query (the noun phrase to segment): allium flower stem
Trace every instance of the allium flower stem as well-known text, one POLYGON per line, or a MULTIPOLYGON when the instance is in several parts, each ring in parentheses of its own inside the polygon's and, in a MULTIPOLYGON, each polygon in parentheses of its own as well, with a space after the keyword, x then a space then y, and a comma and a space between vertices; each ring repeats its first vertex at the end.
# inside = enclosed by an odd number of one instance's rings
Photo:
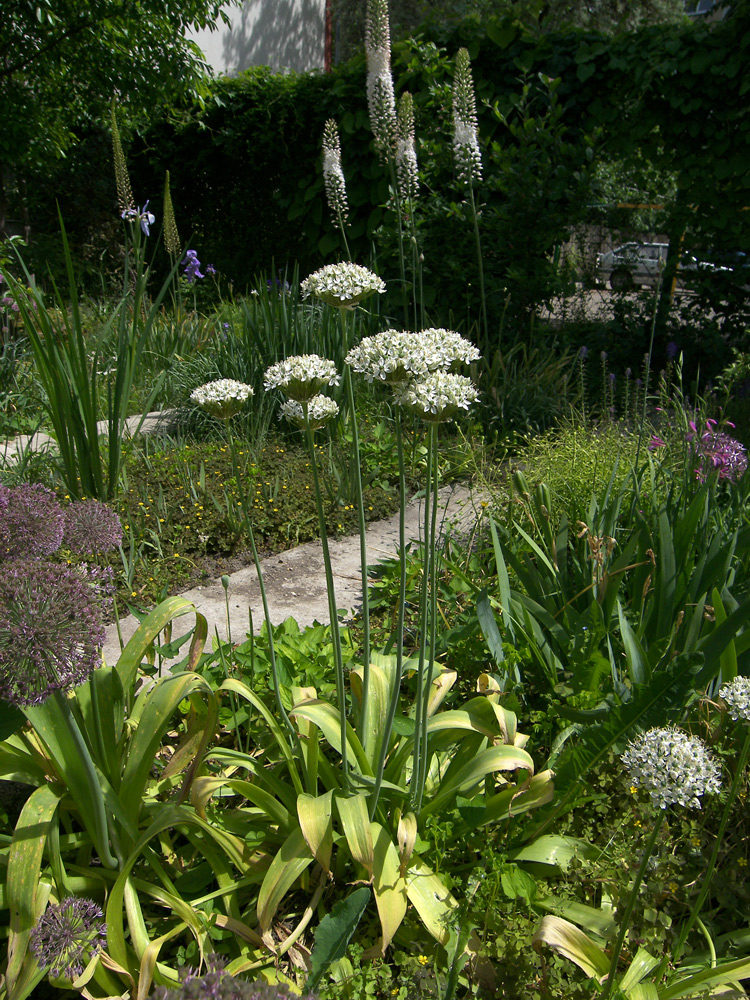
POLYGON ((613 947, 609 972, 599 1000, 606 1000, 610 995, 615 984, 618 964, 624 940, 629 928, 632 915, 642 881, 644 876, 666 813, 665 810, 658 810, 653 827, 647 843, 642 855, 641 862, 630 895, 625 912, 618 924, 619 928, 617 938, 613 947))
POLYGON ((395 194, 395 204, 398 227, 399 257, 401 283, 402 303, 405 325, 409 326, 409 300, 406 274, 403 217, 401 201, 398 195, 398 183, 394 158, 391 155, 388 159, 389 170, 391 175, 391 187, 395 194))
POLYGON ((428 764, 427 745, 427 722, 432 669, 432 656, 435 639, 434 613, 436 600, 434 584, 435 578, 433 567, 435 552, 437 498, 437 425, 430 422, 428 433, 427 473, 425 483, 422 583, 420 595, 420 642, 415 711, 415 727, 411 798, 412 809, 418 815, 421 809, 428 764))
MULTIPOLYGON (((396 714, 400 700, 403 671, 405 607, 406 599, 406 555, 405 544, 406 483, 403 440, 403 431, 401 423, 401 407, 396 407, 395 417, 400 490, 399 488, 399 597, 397 609, 396 640, 396 675, 388 708, 377 765, 375 769, 375 783, 370 804, 370 819, 374 819, 381 787, 386 758, 396 714)), ((392 641, 392 636, 388 648, 392 641)))
MULTIPOLYGON (((489 333, 486 300, 486 295, 481 240, 473 185, 469 183, 468 188, 475 240, 480 293, 483 341, 483 349, 486 356, 490 354, 489 333)), ((500 337, 494 346, 499 350, 500 346, 500 337)))
POLYGON ((700 883, 701 887, 699 894, 691 909, 690 915, 681 928, 679 937, 673 951, 673 959, 676 963, 681 955, 685 942, 690 931, 697 920, 710 888, 711 882, 730 812, 738 793, 740 784, 743 779, 750 751, 750 727, 747 733, 736 767, 731 787, 725 803, 719 827, 715 839, 711 856, 704 875, 700 883))
MULTIPOLYGON (((352 455, 360 540, 360 559, 362 590, 363 654, 363 672, 362 699, 360 707, 360 717, 364 721, 366 717, 369 688, 370 666, 370 631, 368 567, 366 541, 366 528, 360 457, 360 449, 351 366, 345 365, 344 379, 347 395, 352 442, 352 455)), ((339 311, 344 351, 348 351, 348 310, 342 307, 339 311)), ((365 730, 362 737, 366 749, 379 734, 365 730)))
MULTIPOLYGON (((244 518, 245 527, 249 537, 254 564, 256 571, 267 630, 268 648, 272 680, 276 704, 279 714, 288 733, 297 741, 297 733, 282 703, 278 670, 276 660, 272 626, 260 560, 256 544, 245 489, 240 487, 240 497, 244 518)), ((233 477, 238 484, 242 483, 236 451, 236 446, 229 419, 225 419, 224 424, 232 461, 233 477)))
MULTIPOLYGON (((306 428, 306 435, 313 478, 314 492, 319 523, 330 618, 332 642, 334 650, 334 662, 336 679, 337 697, 339 705, 343 785, 345 789, 349 788, 349 777, 347 743, 347 717, 345 680, 339 623, 329 546, 328 545, 326 520, 323 507, 313 432, 308 421, 306 428)), ((302 401, 303 410, 307 412, 307 401, 302 401)))

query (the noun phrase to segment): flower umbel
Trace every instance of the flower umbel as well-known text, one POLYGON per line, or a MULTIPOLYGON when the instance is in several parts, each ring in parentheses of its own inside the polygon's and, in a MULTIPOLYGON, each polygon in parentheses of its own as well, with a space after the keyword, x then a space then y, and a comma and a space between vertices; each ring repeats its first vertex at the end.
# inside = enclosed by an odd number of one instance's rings
POLYGON ((311 397, 307 404, 307 421, 306 419, 303 404, 294 400, 286 400, 280 408, 279 419, 286 419, 302 429, 309 424, 311 430, 318 430, 339 414, 338 404, 332 399, 321 394, 311 397))
POLYGON ((482 173, 481 151, 479 147, 475 97, 468 50, 462 47, 457 54, 453 89, 454 156, 457 174, 460 180, 466 183, 481 179, 482 173))
POLYGON ((655 806, 664 809, 673 804, 700 810, 700 800, 703 795, 718 792, 720 788, 720 767, 702 740, 677 729, 669 727, 658 727, 651 729, 632 740, 621 759, 631 776, 634 784, 647 790, 655 806))
POLYGON ((718 694, 726 703, 732 719, 750 723, 750 678, 745 676, 736 676, 731 682, 721 687, 718 694))
POLYGON ((67 897, 58 904, 49 907, 36 924, 30 935, 30 948, 41 968, 49 968, 52 977, 72 980, 81 975, 90 959, 102 950, 106 941, 106 927, 102 910, 95 902, 85 898, 67 897))
POLYGON ((347 354, 346 362, 357 372, 363 374, 368 382, 379 380, 395 385, 422 377, 432 371, 442 370, 446 371, 459 363, 468 363, 480 357, 479 351, 468 341, 455 332, 439 328, 431 328, 418 333, 390 330, 365 338, 347 354))
POLYGON ((104 504, 95 499, 71 503, 64 511, 64 540, 67 547, 79 554, 90 554, 108 551, 119 546, 122 540, 122 526, 118 515, 104 504))
POLYGON ((327 265, 310 275, 301 284, 302 297, 306 298, 313 295, 329 305, 340 308, 352 308, 372 294, 385 292, 386 287, 384 282, 370 270, 360 265, 348 262, 327 265))
POLYGON ((23 484, 13 488, 0 486, 0 559, 23 557, 30 559, 49 555, 56 551, 62 542, 64 529, 64 518, 63 511, 52 491, 39 484, 23 484))
POLYGON ((329 206, 333 214, 337 219, 344 220, 348 211, 346 184, 341 163, 341 152, 338 128, 335 120, 330 119, 325 123, 323 138, 323 175, 326 194, 329 206))
POLYGON ((227 420, 241 411, 249 397, 254 394, 253 388, 249 385, 230 379, 220 379, 206 384, 193 390, 190 396, 190 401, 218 419, 227 420))
POLYGON ((54 690, 67 690, 81 683, 99 664, 105 635, 101 620, 99 598, 94 588, 72 567, 35 560, 13 560, 3 565, 3 572, 0 576, 0 697, 18 707, 42 704, 54 690))
MULTIPOLYGON (((212 955, 206 959, 207 970, 201 974, 185 968, 180 970, 181 984, 179 988, 169 989, 160 985, 153 990, 150 1000, 293 1000, 296 995, 284 984, 261 981, 248 982, 227 972, 224 967, 224 961, 220 956, 212 955)), ((301 998, 297 996, 297 1000, 314 1000, 314 994, 306 993, 301 998)))
POLYGON ((395 391, 396 402, 412 411, 429 422, 443 422, 454 418, 462 410, 467 410, 478 398, 478 393, 468 377, 440 370, 431 373, 418 381, 397 387, 395 391))
POLYGON ((327 386, 338 385, 340 378, 333 362, 314 354, 290 357, 272 366, 265 373, 264 385, 266 390, 277 388, 282 390, 289 398, 298 402, 308 402, 327 386))

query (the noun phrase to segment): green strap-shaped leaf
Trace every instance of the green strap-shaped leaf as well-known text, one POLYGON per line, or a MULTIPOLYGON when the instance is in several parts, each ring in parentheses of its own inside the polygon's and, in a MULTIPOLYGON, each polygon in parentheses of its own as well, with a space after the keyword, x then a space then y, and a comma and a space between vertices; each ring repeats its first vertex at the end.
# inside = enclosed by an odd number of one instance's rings
POLYGON ((257 914, 261 932, 265 934, 269 928, 280 903, 287 892, 314 859, 309 847, 306 843, 301 831, 298 827, 291 833, 275 856, 266 874, 260 889, 257 906, 257 914))
POLYGON ((610 961, 604 951, 576 926, 561 918, 549 914, 543 918, 533 938, 533 946, 540 951, 540 944, 545 944, 558 953, 572 961, 590 977, 600 979, 608 974, 610 961))
POLYGON ((333 799, 333 789, 322 795, 316 796, 305 794, 298 797, 297 804, 297 813, 302 833, 307 844, 315 858, 325 871, 329 873, 333 841, 333 826, 332 821, 333 799))
POLYGON ((195 610, 193 603, 182 597, 170 597, 158 605, 140 624, 122 651, 115 668, 120 676, 123 688, 126 693, 131 692, 140 665, 144 659, 148 648, 158 635, 173 618, 195 610))
POLYGON ((369 876, 372 876, 374 861, 372 836, 366 795, 362 793, 351 795, 340 792, 335 795, 336 806, 349 849, 354 860, 365 868, 369 876))
POLYGON ((10 913, 10 921, 6 985, 9 1000, 20 1000, 15 989, 27 955, 30 932, 39 916, 37 894, 48 831, 62 796, 49 785, 44 785, 34 791, 24 805, 16 825, 9 853, 6 881, 6 900, 10 913))
MULTIPOLYGON (((329 703, 321 700, 305 701, 293 707, 290 716, 300 716, 314 723, 321 731, 330 744, 337 752, 341 754, 341 728, 339 710, 329 703)), ((347 732, 346 739, 348 751, 355 760, 362 774, 373 776, 373 769, 353 728, 347 722, 347 732)))
POLYGON ((407 874, 407 892, 409 900, 415 908, 426 929, 441 945, 446 946, 449 940, 452 921, 455 919, 459 905, 442 881, 422 860, 418 855, 414 854, 407 874))
MULTIPOLYGON (((381 744, 389 707, 391 690, 387 676, 379 667, 371 663, 369 673, 368 696, 366 703, 367 717, 361 721, 360 731, 364 734, 364 749, 369 762, 370 770, 374 771, 375 761, 379 759, 381 744)), ((349 673, 353 693, 361 706, 363 691, 363 668, 358 668, 349 673)))
POLYGON ((659 1000, 677 1000, 682 997, 698 996, 703 997, 707 995, 707 988, 732 985, 737 987, 740 997, 742 993, 741 981, 750 978, 750 961, 746 957, 729 962, 725 962, 713 967, 686 977, 671 985, 659 991, 659 1000))
POLYGON ((632 996, 631 991, 655 968, 660 964, 660 960, 654 957, 643 948, 639 948, 628 969, 619 982, 619 987, 627 994, 632 996))
POLYGON ((174 714, 181 701, 193 693, 205 695, 207 707, 199 756, 214 734, 218 717, 218 705, 208 682, 198 674, 187 672, 169 677, 160 678, 155 685, 138 698, 143 701, 137 728, 130 745, 122 778, 121 801, 126 812, 134 817, 138 815, 145 787, 150 776, 156 752, 161 745, 165 733, 171 725, 174 714))
POLYGON ((374 870, 373 886, 382 930, 381 950, 384 955, 405 916, 408 902, 406 880, 401 874, 401 866, 399 853, 388 831, 374 821, 371 825, 371 836, 373 844, 374 870))
POLYGON ((437 812, 455 797, 460 790, 471 789, 487 775, 499 771, 523 769, 533 774, 534 766, 533 761, 529 754, 521 748, 502 745, 489 748, 477 754, 447 780, 442 781, 438 791, 434 796, 421 810, 420 820, 426 816, 437 812))

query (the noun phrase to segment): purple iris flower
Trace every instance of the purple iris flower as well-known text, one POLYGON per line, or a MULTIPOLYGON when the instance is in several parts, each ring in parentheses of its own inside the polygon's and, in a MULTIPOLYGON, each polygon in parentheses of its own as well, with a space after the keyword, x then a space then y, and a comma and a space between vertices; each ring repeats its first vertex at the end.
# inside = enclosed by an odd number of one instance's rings
POLYGON ((139 219, 142 231, 146 237, 150 235, 150 225, 155 222, 155 216, 151 213, 147 211, 149 202, 148 199, 143 208, 142 212, 139 213, 139 219))
POLYGON ((197 278, 203 278, 204 274, 200 270, 201 264, 197 256, 197 251, 190 249, 186 251, 186 256, 182 263, 184 270, 183 275, 190 285, 197 278))

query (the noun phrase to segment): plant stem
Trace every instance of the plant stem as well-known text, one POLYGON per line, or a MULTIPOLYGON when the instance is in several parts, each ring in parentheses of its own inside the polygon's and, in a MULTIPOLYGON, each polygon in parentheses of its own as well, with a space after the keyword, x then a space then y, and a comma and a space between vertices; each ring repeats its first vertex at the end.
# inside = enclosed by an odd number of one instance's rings
POLYGON ((401 422, 401 409, 396 407, 396 429, 400 487, 399 524, 399 600, 397 612, 396 641, 396 670, 387 713, 377 765, 375 771, 375 783, 370 802, 370 820, 374 818, 378 802, 389 744, 401 691, 401 683, 403 675, 404 631, 406 584, 405 518, 406 498, 406 483, 403 444, 403 432, 401 422))
POLYGON ((308 447, 310 455, 315 497, 319 523, 327 591, 334 657, 337 694, 339 706, 343 783, 345 788, 349 787, 347 743, 347 725, 346 694, 341 641, 333 577, 321 491, 312 429, 309 423, 307 402, 302 402, 308 447))
POLYGON ((688 934, 698 919, 701 910, 709 891, 719 852, 731 809, 738 792, 740 782, 744 774, 750 750, 750 727, 743 745, 737 765, 730 790, 724 808, 710 859, 705 873, 701 882, 701 889, 688 918, 682 927, 673 953, 675 961, 680 959, 688 934))
MULTIPOLYGON (((344 379, 346 388, 352 440, 354 474, 353 478, 357 505, 360 545, 360 559, 362 599, 363 651, 363 671, 362 698, 360 708, 360 719, 363 724, 362 739, 366 749, 378 735, 363 725, 366 720, 369 691, 370 665, 371 653, 368 572, 366 538, 366 528, 360 457, 360 450, 351 367, 345 364, 344 379)), ((340 314, 344 352, 344 357, 348 352, 347 310, 342 308, 340 314)))
POLYGON ((273 628, 270 616, 262 571, 247 503, 245 492, 241 485, 235 444, 229 420, 224 421, 232 460, 233 474, 239 490, 245 525, 249 537, 253 559, 258 579, 261 598, 267 630, 270 666, 276 704, 284 726, 297 744, 298 740, 296 729, 292 724, 282 703, 273 636, 273 628))
MULTIPOLYGON (((468 185, 470 202, 476 246, 482 314, 483 352, 486 356, 489 351, 489 333, 487 313, 483 261, 477 211, 473 188, 473 182, 469 181, 468 185)), ((500 347, 499 340, 496 348, 500 347)))
POLYGON ((620 920, 617 938, 612 953, 609 971, 600 1000, 607 1000, 611 993, 615 983, 618 964, 623 943, 629 928, 630 921, 637 898, 640 886, 665 816, 665 810, 659 810, 658 816, 646 845, 625 912, 620 920))

